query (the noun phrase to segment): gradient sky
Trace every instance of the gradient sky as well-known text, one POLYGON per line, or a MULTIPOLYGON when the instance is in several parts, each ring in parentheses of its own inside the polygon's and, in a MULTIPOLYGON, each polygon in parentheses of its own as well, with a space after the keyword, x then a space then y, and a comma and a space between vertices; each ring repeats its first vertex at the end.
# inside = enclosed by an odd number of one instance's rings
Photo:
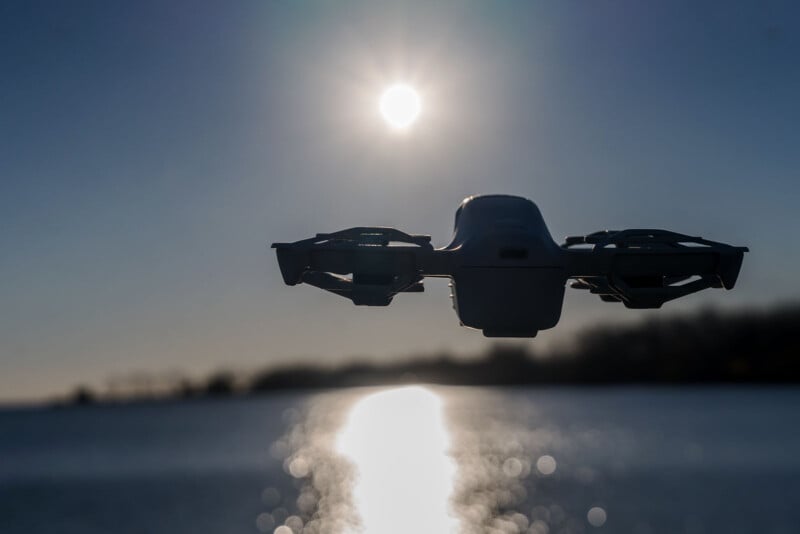
MULTIPOLYGON (((284 287, 270 244, 357 225, 391 225, 412 233, 430 233, 438 246, 448 243, 454 211, 464 196, 480 193, 516 193, 537 201, 555 238, 607 228, 660 227, 750 247, 736 291, 708 291, 667 305, 665 310, 769 304, 798 298, 800 167, 800 9, 795 2, 597 1, 519 2, 299 2, 25 1, 0 3, 0 399, 28 399, 65 391, 80 381, 101 387, 109 377, 136 371, 182 370, 197 376, 219 367, 248 368, 296 360, 334 362, 350 356, 388 358, 445 348, 474 353, 486 344, 480 333, 460 328, 447 296, 446 280, 430 280, 423 295, 399 295, 388 309, 358 309, 345 300, 311 287, 284 287), (376 109, 381 89, 395 80, 416 85, 425 102, 422 116, 409 136, 387 130, 376 109)), ((599 320, 633 320, 658 312, 630 311, 568 289, 561 324, 531 343, 544 344, 567 339, 577 327, 599 320)))

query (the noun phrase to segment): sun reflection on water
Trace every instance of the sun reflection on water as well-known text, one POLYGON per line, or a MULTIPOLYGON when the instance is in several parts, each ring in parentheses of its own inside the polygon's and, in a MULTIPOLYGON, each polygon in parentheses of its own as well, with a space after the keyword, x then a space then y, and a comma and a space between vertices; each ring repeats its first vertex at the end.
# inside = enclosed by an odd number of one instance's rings
POLYGON ((595 497, 573 509, 562 508, 558 489, 565 483, 591 484, 594 477, 590 471, 570 470, 570 463, 554 452, 567 450, 570 445, 557 430, 535 422, 527 408, 486 390, 412 387, 327 393, 315 397, 294 419, 288 433, 270 446, 270 456, 282 462, 283 470, 294 480, 294 489, 265 488, 261 496, 267 510, 256 518, 256 527, 265 534, 451 534, 587 534, 586 527, 604 527, 606 506, 603 498, 595 497))
POLYGON ((354 405, 343 428, 336 439, 337 451, 353 463, 356 470, 353 500, 364 534, 450 533, 458 530, 457 520, 449 513, 456 466, 448 454, 450 440, 443 418, 442 401, 435 393, 423 387, 413 386, 374 393, 360 400, 354 405))

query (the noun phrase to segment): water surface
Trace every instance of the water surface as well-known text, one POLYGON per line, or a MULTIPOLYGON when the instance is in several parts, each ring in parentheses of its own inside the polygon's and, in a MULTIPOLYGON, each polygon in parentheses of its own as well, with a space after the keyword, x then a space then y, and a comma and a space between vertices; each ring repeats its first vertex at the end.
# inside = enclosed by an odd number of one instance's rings
POLYGON ((465 532, 527 533, 534 534, 624 532, 636 533, 795 532, 800 519, 800 390, 715 388, 665 389, 603 388, 514 389, 411 387, 235 399, 0 412, 0 533, 222 533, 333 534, 362 531, 372 534, 465 532))

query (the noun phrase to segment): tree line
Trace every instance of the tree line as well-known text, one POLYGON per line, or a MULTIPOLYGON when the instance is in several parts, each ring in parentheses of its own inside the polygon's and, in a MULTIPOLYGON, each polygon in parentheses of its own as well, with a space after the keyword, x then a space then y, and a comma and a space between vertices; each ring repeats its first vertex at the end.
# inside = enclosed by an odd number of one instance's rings
MULTIPOLYGON (((748 383, 785 384, 800 383, 800 303, 763 310, 748 309, 733 311, 703 310, 680 315, 664 316, 626 325, 598 325, 578 332, 569 345, 544 351, 536 349, 536 343, 501 343, 490 346, 480 357, 466 360, 448 352, 416 356, 390 363, 356 362, 333 368, 307 364, 270 368, 245 376, 231 372, 219 372, 197 383, 182 380, 178 388, 164 396, 184 398, 257 394, 296 389, 313 389, 413 383, 428 383, 448 385, 534 385, 557 384, 584 385, 620 384, 744 384, 748 383)), ((97 399, 90 389, 83 387, 73 393, 72 402, 89 403, 97 399)))

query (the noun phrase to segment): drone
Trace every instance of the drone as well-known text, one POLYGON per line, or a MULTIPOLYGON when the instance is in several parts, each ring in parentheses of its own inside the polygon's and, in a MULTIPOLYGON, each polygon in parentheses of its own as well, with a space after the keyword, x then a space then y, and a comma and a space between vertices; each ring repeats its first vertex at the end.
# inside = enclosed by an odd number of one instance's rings
POLYGON ((480 330, 487 337, 535 337, 539 331, 554 327, 560 319, 566 282, 572 279, 571 286, 597 295, 605 302, 620 303, 631 309, 660 308, 664 303, 708 288, 734 288, 747 247, 739 247, 663 230, 651 229, 605 230, 582 236, 567 237, 561 246, 553 240, 537 205, 528 199, 506 195, 482 195, 465 198, 456 212, 454 236, 449 246, 433 248, 430 235, 412 235, 389 227, 356 227, 291 243, 274 243, 283 280, 289 286, 305 283, 349 299, 356 305, 388 306, 396 294, 422 292, 424 277, 450 277, 450 296, 461 325, 480 330))

